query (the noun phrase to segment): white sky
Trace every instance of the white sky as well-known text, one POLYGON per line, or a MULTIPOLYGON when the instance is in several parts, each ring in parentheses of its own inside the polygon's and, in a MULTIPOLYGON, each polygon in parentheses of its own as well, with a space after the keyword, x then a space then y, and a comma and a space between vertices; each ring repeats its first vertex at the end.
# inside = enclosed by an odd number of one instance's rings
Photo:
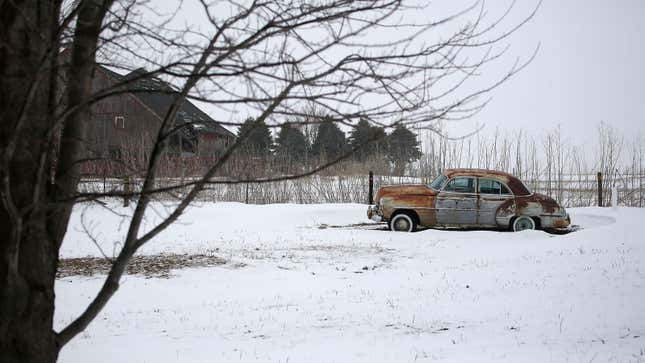
MULTIPOLYGON (((640 109, 645 100, 645 51, 641 38, 645 29, 645 0, 544 0, 535 18, 503 42, 511 46, 506 58, 488 69, 480 82, 484 84, 498 78, 508 70, 517 57, 527 59, 539 43, 541 47, 536 59, 524 70, 492 93, 493 99, 485 109, 470 120, 450 123, 450 136, 457 136, 477 129, 478 125, 484 125, 483 133, 491 132, 498 128, 514 132, 524 129, 533 135, 560 125, 564 135, 581 145, 593 142, 596 128, 601 121, 614 126, 626 137, 645 135, 645 118, 640 109)), ((413 14, 436 20, 473 4, 474 0, 438 0, 432 2, 426 14, 413 14)), ((512 26, 529 14, 539 0, 518 0, 506 26, 512 26)), ((491 18, 502 13, 512 0, 489 0, 485 4, 491 18)), ((185 2, 182 6, 196 9, 181 9, 195 15, 203 11, 195 2, 185 2)), ((170 2, 156 1, 157 8, 171 8, 170 2)))
MULTIPOLYGON (((545 0, 534 19, 509 39, 512 57, 529 55, 537 43, 541 45, 537 57, 529 67, 494 92, 492 101, 485 110, 471 120, 452 126, 457 132, 472 130, 476 124, 484 124, 486 133, 496 128, 525 129, 532 133, 554 128, 560 124, 565 135, 582 144, 593 141, 584 139, 592 136, 599 122, 603 121, 616 127, 623 136, 645 135, 645 118, 642 109, 645 99, 645 51, 642 38, 645 30, 645 2, 641 0, 545 0)), ((526 14, 535 3, 528 0, 519 0, 517 5, 526 14)), ((488 1, 487 5, 492 11, 506 7, 506 1, 488 1)))

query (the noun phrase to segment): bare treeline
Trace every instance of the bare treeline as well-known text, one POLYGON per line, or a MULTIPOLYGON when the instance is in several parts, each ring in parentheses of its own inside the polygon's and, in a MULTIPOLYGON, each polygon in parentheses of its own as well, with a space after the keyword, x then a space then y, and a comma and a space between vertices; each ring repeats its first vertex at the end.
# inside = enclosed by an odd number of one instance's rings
POLYGON ((546 131, 540 135, 530 135, 523 131, 511 132, 496 131, 491 135, 478 134, 472 137, 456 140, 452 140, 431 134, 426 135, 424 142, 424 158, 409 171, 410 175, 421 177, 428 175, 436 175, 438 171, 448 168, 462 167, 492 169, 507 171, 519 177, 534 191, 550 195, 566 206, 582 206, 595 205, 597 201, 597 172, 602 173, 603 183, 603 205, 609 205, 612 186, 618 189, 618 202, 623 205, 643 207, 643 179, 645 173, 643 159, 645 148, 642 137, 627 139, 611 126, 605 123, 601 123, 596 126, 594 138, 584 138, 584 145, 580 140, 563 137, 560 127, 546 131))
MULTIPOLYGON (((256 182, 229 184, 219 184, 216 177, 201 195, 199 199, 211 201, 230 201, 263 204, 270 203, 366 203, 368 198, 368 171, 375 172, 375 188, 384 185, 407 183, 428 183, 444 169, 465 167, 501 170, 509 172, 521 178, 532 191, 550 195, 567 207, 597 205, 597 171, 603 174, 603 205, 609 205, 613 186, 617 188, 619 205, 642 207, 645 200, 643 193, 645 145, 642 138, 627 140, 609 125, 602 123, 597 126, 593 144, 582 145, 574 140, 563 137, 559 127, 539 135, 530 135, 523 131, 512 133, 498 130, 491 135, 478 134, 468 138, 452 140, 433 133, 426 134, 423 138, 424 153, 420 161, 412 164, 406 170, 405 176, 394 176, 383 156, 375 155, 367 160, 359 161, 350 159, 326 170, 321 174, 295 180, 285 180, 262 183, 256 182)), ((277 159, 255 162, 250 170, 265 175, 295 169, 293 160, 277 159)), ((81 187, 85 191, 102 192, 112 190, 119 190, 123 187, 120 179, 86 179, 81 187)), ((251 165, 251 160, 233 160, 229 167, 223 169, 243 174, 241 165, 251 165)), ((186 181, 175 178, 158 179, 159 186, 180 184, 186 181)))

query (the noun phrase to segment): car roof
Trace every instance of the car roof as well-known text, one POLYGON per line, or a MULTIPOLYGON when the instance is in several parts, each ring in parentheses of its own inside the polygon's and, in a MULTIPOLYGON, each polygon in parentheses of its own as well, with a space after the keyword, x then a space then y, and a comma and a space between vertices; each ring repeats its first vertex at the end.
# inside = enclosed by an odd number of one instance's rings
POLYGON ((453 169, 446 169, 443 174, 450 178, 461 176, 469 176, 494 179, 504 183, 510 188, 513 194, 518 195, 529 195, 530 191, 526 187, 519 179, 511 174, 502 171, 483 169, 459 168, 453 169))

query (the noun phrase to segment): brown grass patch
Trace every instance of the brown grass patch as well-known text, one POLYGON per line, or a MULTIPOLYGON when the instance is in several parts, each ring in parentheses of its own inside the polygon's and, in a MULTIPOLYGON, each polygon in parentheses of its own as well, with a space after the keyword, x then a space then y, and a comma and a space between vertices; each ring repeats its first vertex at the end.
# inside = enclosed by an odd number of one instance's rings
MULTIPOLYGON (((187 254, 158 254, 156 255, 150 255, 134 256, 131 260, 126 269, 126 274, 137 275, 142 275, 148 277, 158 277, 169 278, 171 270, 195 267, 205 267, 221 265, 227 261, 220 257, 212 255, 196 254, 191 255, 187 254)), ((84 257, 80 258, 76 258, 60 259, 57 272, 57 278, 72 276, 91 276, 99 274, 107 274, 112 266, 112 261, 106 258, 92 257, 84 257)))

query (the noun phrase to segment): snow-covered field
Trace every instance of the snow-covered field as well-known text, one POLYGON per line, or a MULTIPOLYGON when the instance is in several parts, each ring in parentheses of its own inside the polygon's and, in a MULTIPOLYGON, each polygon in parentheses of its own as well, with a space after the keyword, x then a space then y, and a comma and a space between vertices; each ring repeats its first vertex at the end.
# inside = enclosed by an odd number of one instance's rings
MULTIPOLYGON (((359 228, 323 228, 327 226, 366 223, 365 206, 356 204, 316 205, 247 205, 232 203, 197 204, 178 222, 144 248, 144 255, 162 252, 217 254, 229 262, 217 267, 176 270, 170 279, 126 275, 118 293, 89 328, 61 351, 60 362, 403 362, 426 361, 475 362, 645 362, 645 239, 643 232, 645 209, 570 208, 573 221, 584 229, 567 235, 552 235, 539 231, 511 232, 427 230, 409 234, 359 228)), ((119 216, 95 204, 76 208, 62 251, 63 257, 100 256, 100 252, 85 232, 93 234, 107 255, 115 253, 127 226, 119 216)), ((55 324, 58 329, 79 314, 101 286, 103 276, 59 278, 55 324)), ((164 206, 156 205, 157 214, 164 214, 164 206)), ((148 229, 156 217, 149 215, 148 229)))

